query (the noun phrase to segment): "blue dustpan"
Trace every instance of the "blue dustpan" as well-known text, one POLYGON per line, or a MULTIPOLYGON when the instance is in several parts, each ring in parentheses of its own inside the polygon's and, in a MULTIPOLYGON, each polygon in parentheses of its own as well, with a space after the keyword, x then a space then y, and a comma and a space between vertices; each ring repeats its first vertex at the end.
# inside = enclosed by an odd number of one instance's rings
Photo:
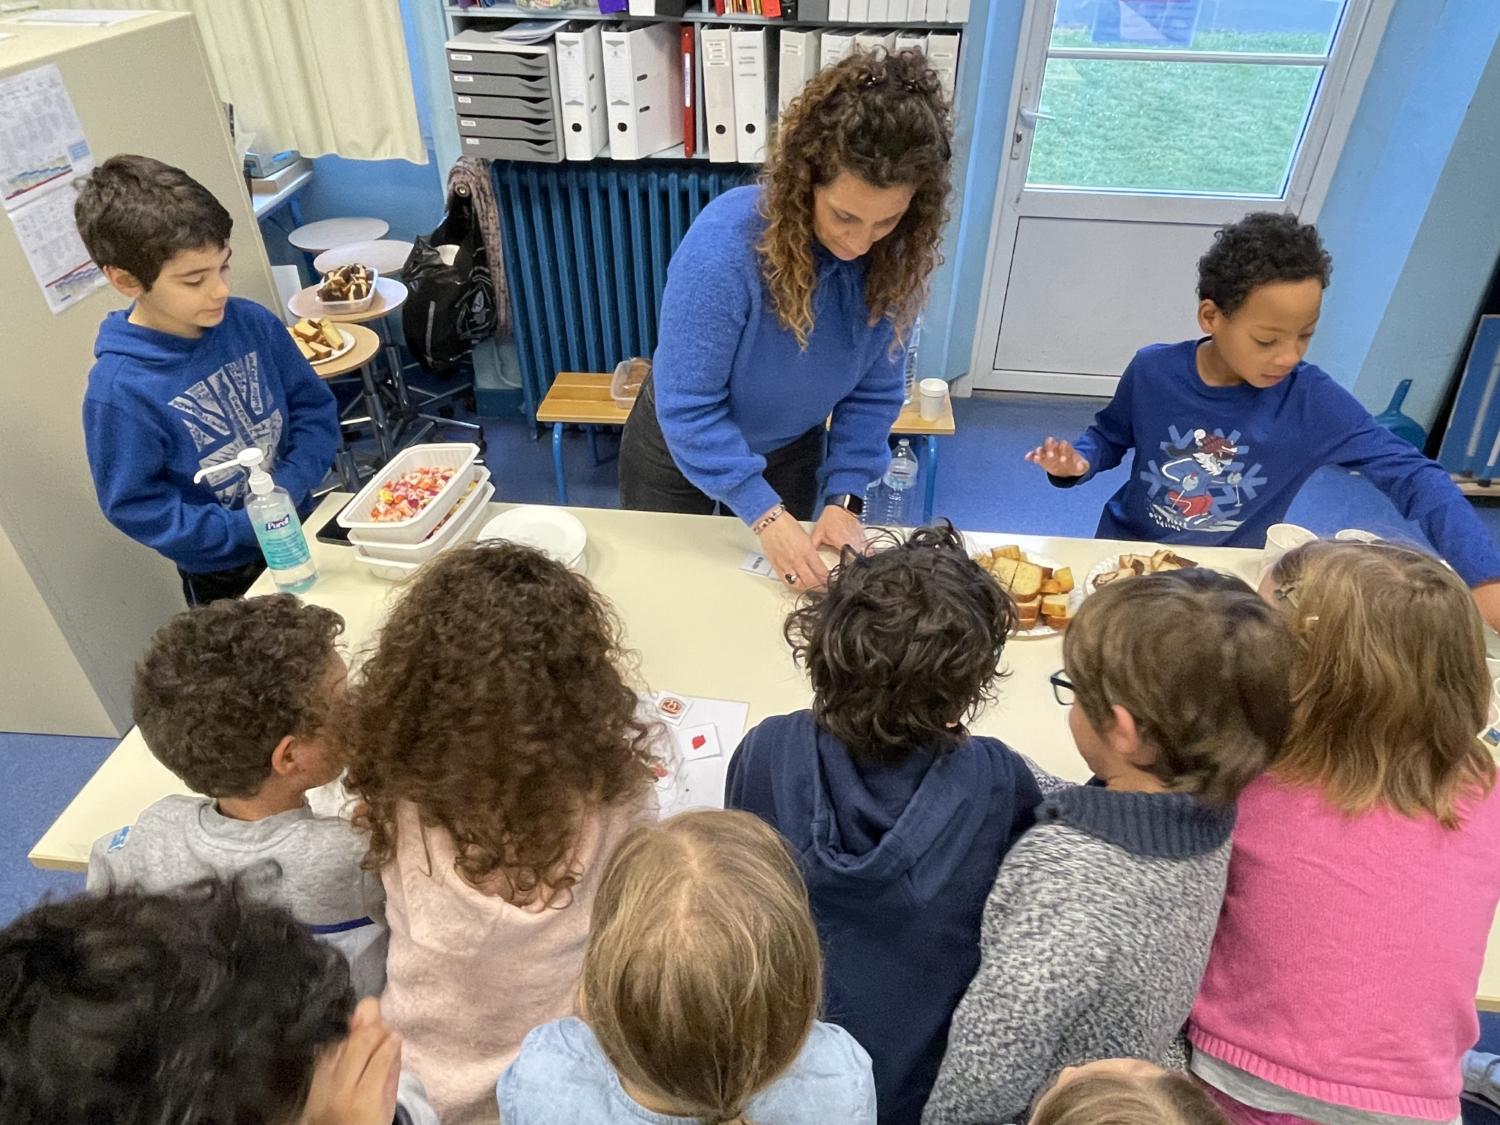
POLYGON ((1412 385, 1412 379, 1405 379, 1400 382, 1396 388, 1391 401, 1385 411, 1375 417, 1375 421, 1420 450, 1424 448, 1426 440, 1426 433, 1423 427, 1400 409, 1412 385))

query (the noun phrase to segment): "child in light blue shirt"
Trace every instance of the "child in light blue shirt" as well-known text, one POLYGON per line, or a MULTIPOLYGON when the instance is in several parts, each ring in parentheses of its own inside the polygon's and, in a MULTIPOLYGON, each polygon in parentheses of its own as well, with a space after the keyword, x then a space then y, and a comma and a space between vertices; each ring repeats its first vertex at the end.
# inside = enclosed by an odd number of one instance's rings
POLYGON ((748 1119, 758 1125, 874 1125, 876 1108, 870 1057, 848 1032, 815 1019, 822 992, 821 954, 804 884, 782 839, 762 821, 748 813, 701 810, 637 829, 624 839, 605 872, 594 904, 579 999, 580 1018, 561 1019, 534 1029, 496 1086, 500 1118, 508 1125, 563 1121, 675 1123, 748 1119))

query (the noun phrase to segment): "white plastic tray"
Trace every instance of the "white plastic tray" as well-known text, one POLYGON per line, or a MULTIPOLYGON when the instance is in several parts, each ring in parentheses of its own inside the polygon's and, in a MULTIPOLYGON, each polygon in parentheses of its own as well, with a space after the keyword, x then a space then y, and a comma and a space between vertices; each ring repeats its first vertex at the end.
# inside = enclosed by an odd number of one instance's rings
POLYGON ((379 271, 367 267, 372 275, 370 291, 364 298, 348 301, 324 301, 316 297, 326 279, 326 274, 322 275, 313 292, 317 304, 324 314, 344 315, 366 311, 373 304, 378 294, 379 271))
POLYGON ((362 532, 350 530, 349 541, 370 557, 406 562, 425 562, 447 547, 471 538, 485 507, 495 495, 495 486, 491 483, 489 469, 479 465, 475 470, 477 477, 475 489, 455 502, 462 506, 454 518, 417 544, 389 543, 368 539, 362 532))
POLYGON ((479 453, 478 445, 469 443, 429 443, 410 447, 399 454, 377 472, 338 516, 338 524, 352 532, 358 530, 368 541, 419 544, 451 508, 473 478, 471 471, 479 453), (402 521, 375 521, 368 518, 381 486, 419 467, 452 467, 456 472, 440 492, 416 515, 402 521))

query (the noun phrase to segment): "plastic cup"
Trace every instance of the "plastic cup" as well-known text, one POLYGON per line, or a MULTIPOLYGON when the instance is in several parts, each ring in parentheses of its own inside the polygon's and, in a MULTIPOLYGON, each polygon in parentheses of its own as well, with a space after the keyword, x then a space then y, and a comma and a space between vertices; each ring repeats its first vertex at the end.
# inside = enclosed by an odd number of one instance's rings
POLYGON ((943 379, 929 378, 920 381, 918 385, 920 417, 926 421, 935 421, 942 416, 944 402, 948 394, 948 384, 943 379))

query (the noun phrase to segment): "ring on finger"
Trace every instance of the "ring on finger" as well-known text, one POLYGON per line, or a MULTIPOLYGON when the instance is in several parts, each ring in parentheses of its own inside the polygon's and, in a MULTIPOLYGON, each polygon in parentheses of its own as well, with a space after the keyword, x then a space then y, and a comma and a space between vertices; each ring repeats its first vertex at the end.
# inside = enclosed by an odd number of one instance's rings
POLYGON ((785 581, 789 584, 796 584, 798 580, 797 575, 793 573, 787 573, 784 575, 785 581))

